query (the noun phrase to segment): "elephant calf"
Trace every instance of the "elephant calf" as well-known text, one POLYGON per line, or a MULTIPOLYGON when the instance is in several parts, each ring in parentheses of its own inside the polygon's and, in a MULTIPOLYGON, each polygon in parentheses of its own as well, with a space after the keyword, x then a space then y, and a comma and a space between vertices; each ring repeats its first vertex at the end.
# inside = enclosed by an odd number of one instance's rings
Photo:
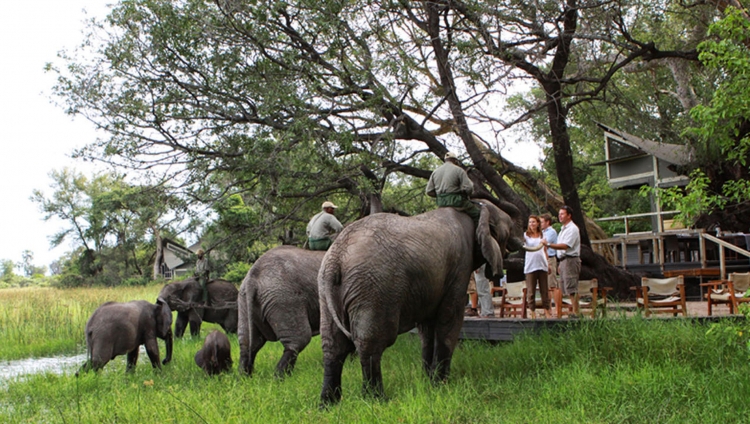
POLYGON ((216 375, 222 372, 230 370, 232 366, 231 351, 230 343, 228 337, 223 333, 215 329, 208 335, 204 341, 203 347, 197 352, 194 358, 197 365, 201 368, 209 375, 216 375))
POLYGON ((117 356, 127 354, 127 366, 126 371, 132 371, 136 365, 140 345, 145 345, 147 354, 154 368, 161 368, 157 338, 165 339, 167 352, 163 364, 170 362, 172 355, 172 313, 166 302, 162 299, 158 299, 156 304, 141 300, 124 303, 108 302, 98 307, 87 322, 85 330, 88 360, 76 374, 90 370, 99 370, 117 356))
POLYGON ((248 375, 252 374, 256 355, 267 341, 280 341, 284 347, 284 352, 276 368, 276 377, 282 377, 292 372, 298 355, 309 343, 312 337, 319 333, 320 315, 318 296, 317 274, 326 251, 311 251, 291 246, 279 246, 263 254, 254 264, 241 284, 237 302, 238 308, 238 336, 240 348, 240 371, 248 375))

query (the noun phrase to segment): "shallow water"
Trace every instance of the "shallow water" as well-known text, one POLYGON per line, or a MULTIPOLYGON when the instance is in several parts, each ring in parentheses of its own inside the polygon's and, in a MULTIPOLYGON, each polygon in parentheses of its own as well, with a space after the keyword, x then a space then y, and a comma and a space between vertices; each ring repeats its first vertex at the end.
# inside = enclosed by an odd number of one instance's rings
POLYGON ((29 358, 11 361, 0 361, 0 386, 4 385, 8 380, 31 374, 43 373, 48 372, 60 375, 66 372, 72 372, 76 370, 86 361, 86 353, 72 356, 60 356, 40 358, 29 358))

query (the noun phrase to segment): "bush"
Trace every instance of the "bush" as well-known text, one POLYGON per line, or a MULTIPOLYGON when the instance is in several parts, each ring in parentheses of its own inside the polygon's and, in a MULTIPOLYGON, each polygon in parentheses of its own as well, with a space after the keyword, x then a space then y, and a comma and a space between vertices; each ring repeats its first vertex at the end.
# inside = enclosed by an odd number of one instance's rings
POLYGON ((247 273, 251 267, 251 265, 244 262, 236 262, 228 265, 227 267, 227 271, 222 277, 223 279, 237 284, 242 282, 247 273))

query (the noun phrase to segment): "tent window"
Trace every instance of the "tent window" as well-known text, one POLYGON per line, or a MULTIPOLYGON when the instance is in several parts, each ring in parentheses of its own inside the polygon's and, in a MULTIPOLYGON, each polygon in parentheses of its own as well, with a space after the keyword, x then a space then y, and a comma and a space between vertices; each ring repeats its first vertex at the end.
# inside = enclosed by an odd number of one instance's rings
POLYGON ((614 140, 608 137, 607 141, 609 145, 609 160, 627 158, 635 156, 642 154, 640 150, 630 146, 624 144, 614 140))

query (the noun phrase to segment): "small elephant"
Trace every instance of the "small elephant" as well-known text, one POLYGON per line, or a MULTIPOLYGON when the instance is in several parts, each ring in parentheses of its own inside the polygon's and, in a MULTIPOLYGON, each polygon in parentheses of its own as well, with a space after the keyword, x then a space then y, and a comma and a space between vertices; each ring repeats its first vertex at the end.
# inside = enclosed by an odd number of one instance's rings
POLYGON ((145 345, 146 351, 153 367, 160 368, 162 363, 166 364, 170 362, 172 357, 172 315, 168 304, 162 299, 158 299, 156 305, 143 300, 132 301, 127 303, 107 302, 98 307, 87 322, 85 329, 88 359, 77 373, 100 369, 117 356, 127 354, 127 372, 133 371, 138 358, 140 345, 145 345), (157 338, 165 340, 167 353, 164 360, 161 364, 157 338))
POLYGON ((290 246, 280 246, 266 252, 254 264, 247 274, 240 288, 238 299, 239 324, 238 337, 240 348, 240 371, 248 375, 252 374, 256 355, 267 341, 280 341, 284 347, 284 352, 276 367, 275 376, 282 378, 292 372, 298 355, 309 343, 312 337, 319 334, 320 315, 318 297, 317 274, 326 251, 312 251, 290 246))
POLYGON ((222 372, 230 370, 232 366, 231 349, 230 343, 228 337, 223 333, 215 329, 205 338, 203 346, 195 355, 194 359, 196 364, 201 368, 209 375, 216 375, 222 372))
POLYGON ((164 286, 160 292, 158 297, 166 300, 172 310, 177 310, 177 318, 175 322, 175 337, 182 338, 189 323, 191 336, 196 336, 200 335, 200 328, 203 321, 219 324, 228 333, 237 333, 237 312, 236 303, 238 291, 234 284, 223 280, 212 280, 207 284, 209 303, 209 307, 203 307, 202 289, 197 278, 192 277, 184 280, 170 283, 164 286))
POLYGON ((381 358, 384 350, 395 342, 398 335, 417 327, 421 338, 423 367, 432 381, 442 381, 448 377, 453 352, 462 327, 467 288, 472 271, 487 263, 486 274, 490 277, 503 276, 503 259, 508 249, 517 250, 524 247, 520 239, 512 236, 513 222, 507 214, 491 204, 482 201, 477 228, 468 215, 447 207, 411 217, 405 217, 389 214, 375 214, 356 221, 343 230, 326 254, 318 275, 324 372, 321 400, 322 406, 340 401, 341 395, 341 377, 345 359, 356 350, 361 364, 364 391, 377 397, 384 397, 381 358))

